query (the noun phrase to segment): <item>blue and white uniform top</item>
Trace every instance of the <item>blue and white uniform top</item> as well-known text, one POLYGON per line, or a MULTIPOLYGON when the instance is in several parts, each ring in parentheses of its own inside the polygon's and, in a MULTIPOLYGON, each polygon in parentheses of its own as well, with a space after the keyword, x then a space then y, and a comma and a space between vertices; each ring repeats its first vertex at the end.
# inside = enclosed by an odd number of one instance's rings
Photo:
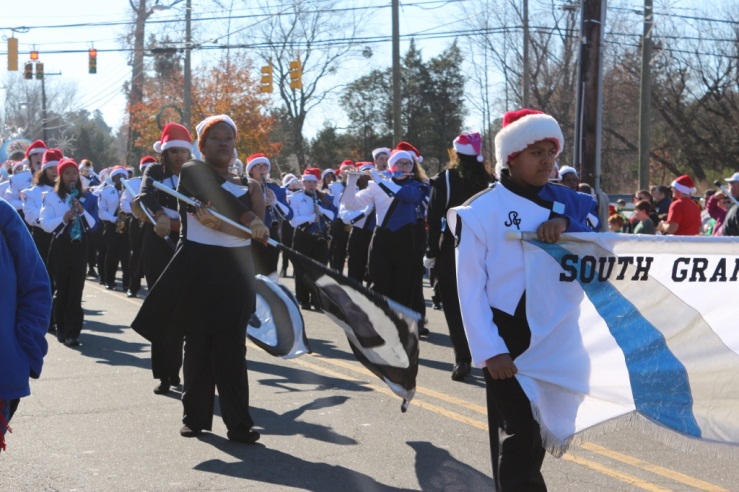
POLYGON ((10 176, 9 180, 9 184, 6 190, 5 190, 3 198, 7 201, 17 210, 22 210, 22 200, 20 195, 21 191, 28 189, 33 185, 33 173, 29 170, 24 170, 10 176))
POLYGON ((120 204, 120 198, 121 192, 113 185, 106 183, 99 193, 98 206, 98 214, 100 219, 105 222, 115 223, 117 220, 117 215, 120 204))
POLYGON ((364 190, 357 191, 355 187, 347 187, 342 197, 341 201, 348 210, 361 210, 374 204, 377 227, 387 228, 390 232, 395 232, 405 226, 416 223, 419 218, 419 208, 429 195, 429 186, 410 177, 402 180, 387 179, 380 176, 376 170, 371 171, 373 180, 368 182, 368 186, 364 190), (392 205, 392 212, 389 217, 387 215, 392 205))
POLYGON ((286 189, 279 186, 273 183, 267 183, 266 186, 275 194, 276 202, 273 206, 266 207, 265 225, 269 226, 274 222, 280 220, 291 220, 294 214, 288 202, 286 189))
POLYGON ((500 183, 480 193, 463 205, 448 210, 447 222, 457 241, 456 258, 458 291, 465 330, 475 366, 484 367, 487 359, 509 351, 494 322, 491 307, 513 316, 525 291, 523 247, 521 241, 505 239, 508 231, 535 231, 541 223, 556 217, 565 217, 569 222, 566 232, 593 232, 587 217, 595 210, 596 204, 590 195, 579 193, 561 185, 547 184, 540 188, 524 189, 503 175, 500 183))
POLYGON ((21 193, 21 197, 23 201, 22 206, 25 221, 31 226, 40 227, 40 225, 38 221, 40 212, 43 202, 43 198, 46 193, 53 191, 53 187, 46 185, 37 185, 22 191, 21 193))
POLYGON ((332 196, 334 205, 338 210, 340 206, 340 201, 346 187, 345 183, 341 181, 335 181, 329 185, 329 192, 332 196))
POLYGON ((333 204, 333 196, 316 191, 311 195, 307 194, 302 190, 295 193, 290 197, 289 202, 293 215, 290 224, 295 228, 310 234, 324 234, 328 229, 329 223, 334 220, 338 212, 336 208, 333 204))
MULTIPOLYGON (((39 224, 43 230, 54 235, 54 237, 58 237, 68 232, 73 222, 64 222, 64 216, 70 209, 69 198, 62 200, 56 192, 53 190, 43 195, 43 203, 39 215, 39 224)), ((95 219, 86 210, 77 218, 81 221, 82 227, 82 232, 85 233, 91 229, 95 224, 95 219)))
POLYGON ((128 179, 127 183, 131 188, 133 190, 134 194, 129 193, 128 189, 124 186, 120 198, 120 207, 123 212, 127 214, 131 214, 132 212, 131 205, 134 198, 139 192, 141 185, 142 181, 142 177, 133 177, 135 178, 128 179))

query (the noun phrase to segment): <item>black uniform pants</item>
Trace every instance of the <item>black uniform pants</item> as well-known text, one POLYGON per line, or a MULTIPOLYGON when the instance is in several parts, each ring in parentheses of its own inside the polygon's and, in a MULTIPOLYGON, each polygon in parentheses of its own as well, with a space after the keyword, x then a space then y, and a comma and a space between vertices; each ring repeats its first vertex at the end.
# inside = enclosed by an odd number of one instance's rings
MULTIPOLYGON (((545 450, 543 446, 538 422, 534 419, 530 402, 516 378, 493 380, 488 371, 484 369, 489 430, 493 475, 498 492, 516 491, 531 492, 547 491, 541 471, 545 450)), ((514 361, 529 346, 531 334, 525 314, 526 302, 524 293, 513 316, 493 308, 493 316, 501 337, 505 342, 514 361)))
POLYGON ((82 241, 72 242, 67 234, 53 239, 50 249, 50 256, 56 288, 54 295, 52 308, 57 325, 57 336, 60 340, 78 338, 83 324, 83 310, 81 306, 82 293, 84 288, 86 270, 86 258, 87 244, 86 235, 82 235, 82 241))
POLYGON ((367 266, 369 255, 369 247, 372 237, 373 231, 355 227, 353 227, 349 235, 347 250, 348 255, 347 262, 348 277, 356 280, 361 283, 367 280, 367 266))
POLYGON ((347 254, 347 245, 350 233, 345 223, 338 218, 332 222, 331 229, 331 235, 332 237, 330 247, 330 267, 339 272, 343 272, 347 254))
POLYGON ((213 417, 215 389, 218 389, 221 415, 228 430, 251 429, 254 424, 249 412, 249 387, 246 361, 245 330, 240 328, 213 332, 201 331, 187 334, 185 338, 184 383, 182 400, 184 409, 183 423, 194 430, 211 430, 213 417))
MULTIPOLYGON (((264 245, 257 241, 252 241, 252 255, 254 263, 255 273, 267 276, 273 273, 277 272, 280 250, 270 245, 264 245)), ((278 222, 270 227, 270 238, 279 242, 279 237, 280 227, 278 222)))
POLYGON ((141 287, 142 270, 141 263, 142 240, 143 236, 142 231, 142 225, 140 221, 131 215, 126 217, 126 232, 128 235, 128 246, 129 262, 128 266, 129 272, 129 283, 123 286, 134 293, 138 292, 141 287))
MULTIPOLYGON (((322 235, 312 234, 307 233, 296 228, 293 239, 293 249, 325 265, 328 263, 328 246, 326 238, 322 235)), ((302 304, 311 304, 318 305, 318 299, 312 299, 312 290, 310 287, 310 280, 305 277, 302 267, 298 264, 294 265, 295 271, 295 291, 298 302, 302 304)))
POLYGON ((423 263, 422 256, 418 256, 418 249, 415 245, 416 237, 415 225, 408 225, 394 232, 384 228, 376 228, 370 246, 368 268, 372 288, 382 294, 409 308, 413 308, 417 298, 417 292, 422 284, 423 263))
MULTIPOLYGON (((281 228, 281 242, 286 245, 292 246, 293 242, 294 232, 295 229, 291 226, 289 220, 283 220, 281 228)), ((282 263, 281 270, 284 275, 286 275, 289 261, 287 253, 283 252, 282 259, 282 263)))
POLYGON ((124 287, 128 285, 129 280, 128 259, 128 235, 125 233, 117 233, 117 224, 113 222, 104 221, 104 226, 103 237, 105 245, 104 281, 105 285, 114 285, 119 262, 121 264, 122 274, 122 279, 124 287))
POLYGON ((465 332, 459 303, 456 274, 454 246, 449 241, 445 241, 436 260, 435 270, 436 280, 438 282, 441 300, 455 356, 455 362, 471 362, 471 355, 465 332))

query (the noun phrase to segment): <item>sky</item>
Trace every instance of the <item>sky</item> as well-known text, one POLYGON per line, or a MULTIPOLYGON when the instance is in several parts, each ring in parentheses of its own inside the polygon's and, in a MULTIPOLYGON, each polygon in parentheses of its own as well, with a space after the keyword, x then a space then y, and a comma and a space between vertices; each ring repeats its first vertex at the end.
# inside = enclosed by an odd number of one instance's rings
MULTIPOLYGON (((100 109, 108 125, 116 129, 125 119, 125 97, 122 91, 123 84, 131 79, 131 67, 127 64, 128 54, 121 52, 105 52, 106 49, 120 49, 127 26, 100 26, 96 24, 131 21, 132 17, 128 0, 28 0, 24 2, 12 2, 11 7, 0 10, 0 26, 3 39, 11 35, 10 27, 30 26, 28 32, 14 34, 19 40, 19 67, 21 71, 31 49, 39 51, 39 60, 44 62, 47 84, 54 79, 76 82, 78 90, 78 106, 91 112, 100 109), (87 50, 92 47, 98 49, 97 74, 89 74, 87 50), (61 27, 56 28, 46 27, 71 24, 93 24, 93 26, 61 27), (71 50, 82 50, 82 53, 44 53, 48 51, 71 50)), ((445 4, 440 0, 417 0, 431 3, 423 9, 411 7, 401 8, 401 33, 448 29, 439 22, 439 7, 445 4)), ((334 99, 310 112, 305 129, 306 136, 310 137, 323 127, 325 121, 339 127, 346 122, 337 112, 334 99)), ((372 45, 373 55, 369 64, 354 65, 350 71, 353 78, 360 76, 362 70, 391 66, 391 45, 372 45)), ((363 23, 371 31, 364 35, 390 34, 390 8, 372 11, 372 22, 363 23)), ((451 43, 449 39, 421 43, 425 59, 436 55, 451 43)), ((197 42, 217 35, 193 20, 193 41, 197 42)), ((184 18, 184 10, 172 10, 152 14, 148 21, 184 18)), ((232 14, 236 16, 254 13, 253 9, 238 8, 244 3, 235 0, 232 14)), ((202 61, 201 57, 210 53, 193 50, 192 55, 193 70, 202 61)), ((207 12, 198 11, 198 0, 192 0, 194 19, 199 15, 220 15, 211 10, 207 12)), ((169 35, 173 39, 184 39, 184 22, 169 35)), ((0 55, 0 84, 4 77, 7 64, 5 55, 0 55)), ((244 20, 232 23, 232 31, 240 30, 244 20)), ((219 25, 220 43, 226 43, 227 38, 219 25)), ((385 5, 390 3, 368 0, 373 5, 385 5)), ((402 42, 401 53, 407 49, 407 42, 402 42)), ((4 86, 0 91, 3 104, 5 97, 4 86)), ((0 52, 5 53, 6 49, 4 40, 0 52)), ((257 61, 255 73, 261 64, 257 61)), ((356 5, 355 1, 343 5, 356 5)), ((280 103, 275 93, 275 102, 280 103)))
MULTIPOLYGON (((131 80, 131 68, 127 63, 128 53, 103 51, 120 49, 127 26, 100 26, 101 23, 125 22, 132 19, 129 0, 27 0, 22 2, 6 0, 11 6, 0 9, 0 34, 5 38, 11 35, 10 27, 28 26, 28 32, 16 33, 20 48, 19 64, 21 68, 31 49, 36 49, 45 65, 48 83, 54 79, 77 84, 78 109, 101 110, 108 125, 116 130, 125 119, 125 97, 122 91, 123 83, 131 80), (88 74, 86 50, 93 47, 98 50, 97 75, 88 74), (43 27, 89 23, 92 26, 60 27, 43 27), (48 53, 60 50, 81 50, 81 53, 48 53)), ((472 5, 473 0, 408 0, 401 3, 400 27, 401 35, 424 33, 429 34, 465 29, 467 25, 460 19, 462 6, 472 5)), ((391 66, 391 45, 387 42, 371 45, 373 56, 368 59, 347 64, 336 77, 343 77, 342 81, 353 80, 375 68, 391 66)), ((309 113, 303 134, 310 139, 327 123, 340 128, 347 124, 343 111, 337 109, 337 99, 330 99, 309 113)), ((391 33, 390 8, 367 11, 360 36, 387 35, 391 33)), ((193 42, 217 38, 221 44, 228 41, 227 29, 222 25, 216 27, 193 21, 193 42)), ((416 39, 425 59, 433 57, 448 47, 452 40, 448 37, 439 39, 416 39)), ((656 9, 673 9, 688 13, 700 4, 700 0, 654 0, 656 9)), ((208 11, 210 3, 203 0, 192 0, 193 17, 225 14, 208 11)), ((153 21, 184 17, 183 9, 154 13, 148 21, 153 24, 148 32, 156 28, 153 21)), ((340 0, 340 6, 374 5, 390 5, 389 0, 340 0)), ((245 9, 241 0, 232 0, 234 7, 231 14, 235 16, 253 14, 254 9, 245 9)), ((644 0, 615 0, 609 3, 609 9, 616 4, 639 8, 644 0)), ((193 69, 213 52, 193 50, 193 69)), ((183 23, 171 28, 170 38, 176 40, 184 38, 183 23)), ((472 114, 465 123, 466 131, 479 131, 480 124, 472 114)), ((0 84, 5 80, 7 61, 3 53, 0 58, 0 84)), ((231 32, 244 31, 244 24, 253 21, 241 19, 232 23, 231 32)), ((0 85, 0 102, 4 104, 6 90, 4 85, 0 85)), ((401 41, 401 54, 407 50, 408 41, 401 41)), ((4 40, 0 53, 6 52, 4 40)), ((718 4, 734 0, 717 0, 718 4)), ((280 104, 276 94, 273 102, 280 104)), ((255 73, 260 68, 256 62, 255 73)))

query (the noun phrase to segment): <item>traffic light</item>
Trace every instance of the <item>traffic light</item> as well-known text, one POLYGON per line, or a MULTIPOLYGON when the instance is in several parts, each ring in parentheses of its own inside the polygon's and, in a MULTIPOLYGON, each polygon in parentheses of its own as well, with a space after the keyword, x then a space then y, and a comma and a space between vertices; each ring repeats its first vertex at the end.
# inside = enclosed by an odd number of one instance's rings
POLYGON ((299 59, 289 62, 290 82, 290 87, 293 89, 302 89, 302 63, 299 59))
POLYGON ((31 61, 38 61, 39 55, 38 51, 34 50, 30 52, 30 57, 31 61))
POLYGON ((88 50, 88 70, 90 74, 97 74, 97 51, 94 47, 88 50))
POLYGON ((44 76, 44 64, 40 62, 36 62, 36 79, 39 80, 43 80, 44 76))
POLYGON ((32 80, 33 78, 33 63, 31 62, 26 62, 24 68, 24 79, 27 80, 32 80))
POLYGON ((8 57, 8 71, 18 71, 18 39, 13 37, 7 39, 8 57))
POLYGON ((270 64, 261 68, 261 84, 260 93, 273 93, 273 68, 270 62, 270 64))

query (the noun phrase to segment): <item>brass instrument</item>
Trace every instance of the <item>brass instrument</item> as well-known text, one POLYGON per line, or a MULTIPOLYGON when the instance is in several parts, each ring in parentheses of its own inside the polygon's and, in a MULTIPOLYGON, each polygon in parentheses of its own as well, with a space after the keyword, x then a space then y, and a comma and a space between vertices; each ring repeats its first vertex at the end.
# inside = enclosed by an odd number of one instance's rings
MULTIPOLYGON (((272 220, 270 226, 275 227, 279 225, 279 216, 276 211, 276 207, 273 203, 273 205, 269 205, 270 213, 272 220)), ((267 194, 268 188, 267 183, 267 179, 265 175, 262 175, 262 187, 264 196, 265 206, 267 202, 267 194)))

